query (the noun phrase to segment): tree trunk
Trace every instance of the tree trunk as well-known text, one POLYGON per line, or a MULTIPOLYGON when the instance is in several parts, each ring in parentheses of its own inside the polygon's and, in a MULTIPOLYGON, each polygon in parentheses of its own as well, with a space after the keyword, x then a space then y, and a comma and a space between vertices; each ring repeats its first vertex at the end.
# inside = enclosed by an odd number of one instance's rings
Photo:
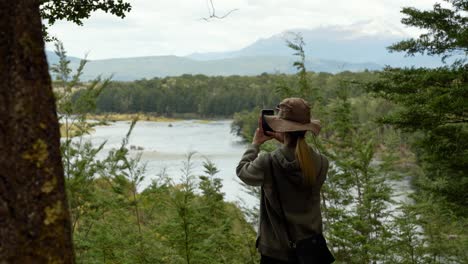
POLYGON ((0 0, 0 263, 74 263, 69 214, 64 183, 64 176, 60 153, 60 137, 55 103, 44 50, 38 0, 0 0))

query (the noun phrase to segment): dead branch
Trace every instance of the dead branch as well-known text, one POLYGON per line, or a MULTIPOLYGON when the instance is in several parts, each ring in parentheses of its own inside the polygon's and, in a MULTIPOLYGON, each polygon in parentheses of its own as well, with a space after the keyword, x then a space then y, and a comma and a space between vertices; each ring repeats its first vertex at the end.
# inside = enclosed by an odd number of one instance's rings
POLYGON ((233 9, 229 11, 225 14, 221 16, 216 15, 216 10, 213 3, 213 0, 209 0, 210 5, 209 3, 208 10, 209 16, 207 17, 201 18, 201 20, 204 20, 208 22, 212 19, 223 19, 228 16, 232 13, 239 10, 240 9, 233 9))

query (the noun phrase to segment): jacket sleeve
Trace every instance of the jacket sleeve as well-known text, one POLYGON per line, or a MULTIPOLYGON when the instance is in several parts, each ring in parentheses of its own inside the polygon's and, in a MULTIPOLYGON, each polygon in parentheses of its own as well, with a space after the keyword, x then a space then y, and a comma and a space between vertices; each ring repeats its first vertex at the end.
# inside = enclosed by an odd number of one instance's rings
POLYGON ((256 186, 260 186, 263 184, 265 177, 265 171, 267 170, 268 162, 269 162, 267 153, 259 155, 259 146, 255 145, 250 145, 245 152, 242 157, 236 169, 237 176, 245 183, 248 185, 256 186))

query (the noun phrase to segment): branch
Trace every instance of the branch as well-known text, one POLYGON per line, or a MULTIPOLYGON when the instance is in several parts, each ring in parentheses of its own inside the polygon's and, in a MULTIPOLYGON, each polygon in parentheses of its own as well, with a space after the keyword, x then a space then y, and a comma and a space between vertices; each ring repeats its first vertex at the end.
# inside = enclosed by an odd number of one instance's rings
POLYGON ((208 22, 212 19, 214 18, 219 19, 223 19, 232 13, 239 10, 240 9, 233 9, 229 11, 225 14, 221 16, 216 15, 216 11, 213 2, 213 0, 210 0, 210 5, 208 8, 209 16, 207 17, 201 18, 201 20, 204 20, 208 22))

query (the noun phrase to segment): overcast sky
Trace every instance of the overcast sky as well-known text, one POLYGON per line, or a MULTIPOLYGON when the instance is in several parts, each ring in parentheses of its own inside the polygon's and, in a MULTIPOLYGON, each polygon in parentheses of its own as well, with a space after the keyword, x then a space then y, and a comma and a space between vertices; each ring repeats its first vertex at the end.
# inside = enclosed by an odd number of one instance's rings
MULTIPOLYGON (((69 55, 80 57, 89 52, 88 59, 95 59, 159 55, 186 55, 196 52, 207 52, 237 50, 246 46, 261 38, 266 38, 286 30, 297 29, 309 29, 332 26, 352 29, 360 34, 384 35, 391 34, 403 37, 413 36, 419 32, 401 25, 401 7, 410 6, 426 9, 431 8, 435 1, 431 0, 222 0, 213 0, 216 10, 216 15, 221 16, 233 9, 239 9, 222 20, 213 19, 208 22, 200 18, 209 16, 208 5, 210 0, 129 0, 133 8, 126 18, 122 19, 100 12, 93 13, 90 19, 85 21, 83 26, 77 26, 69 22, 59 22, 50 28, 50 33, 62 40, 69 55)), ((52 51, 52 44, 48 44, 48 49, 52 51)))

